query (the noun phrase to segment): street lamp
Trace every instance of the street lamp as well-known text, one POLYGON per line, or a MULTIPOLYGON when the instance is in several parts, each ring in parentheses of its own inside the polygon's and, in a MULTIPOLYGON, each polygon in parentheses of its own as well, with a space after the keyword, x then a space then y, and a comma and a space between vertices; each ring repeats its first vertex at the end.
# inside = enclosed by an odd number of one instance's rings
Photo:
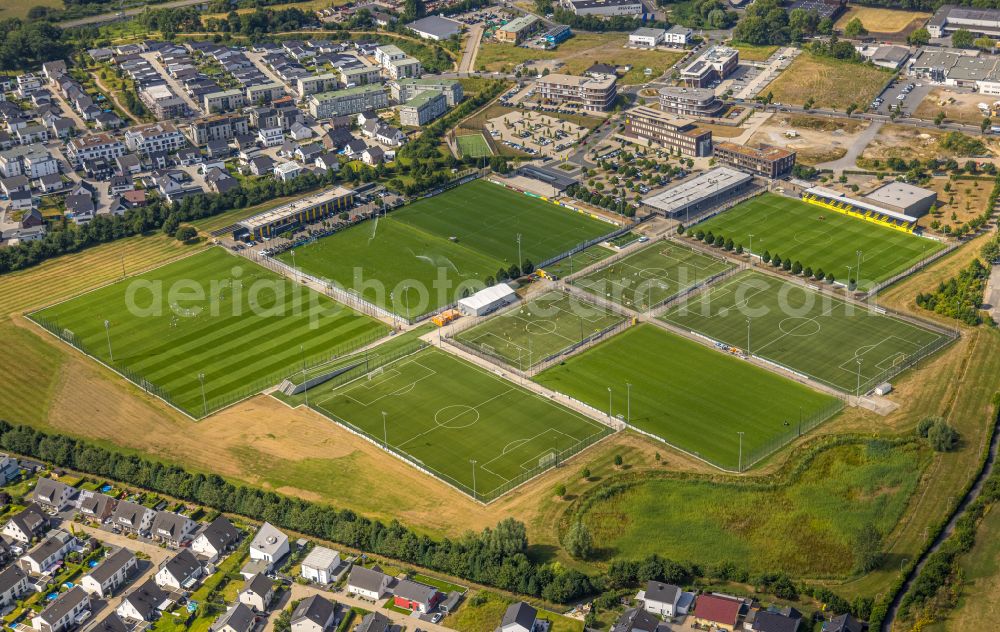
POLYGON ((387 434, 387 411, 382 411, 383 424, 384 438, 384 447, 388 449, 387 434))
POLYGON ((113 365, 114 361, 111 343, 110 336, 110 324, 109 320, 105 320, 104 325, 106 330, 106 334, 109 353, 110 360, 113 365))
POLYGON ((613 416, 612 413, 612 388, 609 386, 607 389, 609 396, 609 402, 608 415, 610 419, 613 416))
POLYGON ((861 370, 861 366, 864 358, 858 357, 857 360, 857 364, 858 368, 857 373, 857 378, 856 397, 860 397, 860 386, 861 370))
POLYGON ((747 330, 747 355, 750 356, 752 355, 751 348, 751 318, 746 316, 747 330))
POLYGON ((853 268, 853 266, 849 265, 847 265, 848 273, 847 285, 847 289, 850 290, 851 280, 851 275, 853 268))
POLYGON ((470 463, 472 467, 473 496, 475 498, 477 494, 476 489, 476 467, 477 459, 470 459, 470 463))
POLYGON ((863 251, 859 249, 856 251, 857 259, 857 272, 858 286, 860 285, 861 275, 861 267, 863 251))
POLYGON ((752 241, 754 234, 750 233, 752 234, 749 234, 749 247, 748 252, 750 255, 751 264, 753 264, 753 260, 752 257, 753 253, 752 246, 752 241))

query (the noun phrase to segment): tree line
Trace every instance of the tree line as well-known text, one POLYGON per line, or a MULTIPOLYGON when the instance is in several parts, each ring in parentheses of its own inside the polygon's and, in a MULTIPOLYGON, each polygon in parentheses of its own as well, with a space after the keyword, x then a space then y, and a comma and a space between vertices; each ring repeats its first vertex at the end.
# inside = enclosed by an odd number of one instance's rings
POLYGON ((31 70, 40 67, 43 62, 65 58, 69 53, 70 47, 62 29, 45 22, 31 21, 26 22, 16 18, 0 19, 0 70, 5 71, 31 70))

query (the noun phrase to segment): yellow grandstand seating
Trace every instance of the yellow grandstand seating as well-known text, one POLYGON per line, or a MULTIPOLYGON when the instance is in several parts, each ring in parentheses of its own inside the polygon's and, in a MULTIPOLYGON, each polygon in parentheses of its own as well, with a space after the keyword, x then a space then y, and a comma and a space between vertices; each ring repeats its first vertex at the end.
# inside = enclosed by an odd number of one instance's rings
POLYGON ((848 202, 842 200, 830 199, 810 194, 803 194, 802 199, 808 203, 853 217, 904 232, 912 233, 915 227, 915 223, 906 222, 866 209, 860 209, 856 208, 848 202))

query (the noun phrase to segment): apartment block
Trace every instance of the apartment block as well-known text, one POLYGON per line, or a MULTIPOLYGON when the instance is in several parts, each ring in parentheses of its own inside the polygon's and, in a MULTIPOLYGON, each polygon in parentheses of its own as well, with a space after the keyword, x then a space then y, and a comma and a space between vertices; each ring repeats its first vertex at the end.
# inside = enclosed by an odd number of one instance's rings
POLYGON ((694 122, 688 119, 678 118, 659 110, 644 106, 638 106, 626 112, 626 134, 661 146, 670 150, 679 150, 682 155, 694 157, 706 156, 710 154, 712 149, 712 134, 710 130, 698 128, 694 122))
POLYGON ((616 85, 616 77, 612 75, 601 75, 579 76, 560 74, 552 74, 538 78, 536 84, 536 91, 540 98, 545 101, 574 104, 587 111, 606 111, 612 108, 617 96, 616 85))

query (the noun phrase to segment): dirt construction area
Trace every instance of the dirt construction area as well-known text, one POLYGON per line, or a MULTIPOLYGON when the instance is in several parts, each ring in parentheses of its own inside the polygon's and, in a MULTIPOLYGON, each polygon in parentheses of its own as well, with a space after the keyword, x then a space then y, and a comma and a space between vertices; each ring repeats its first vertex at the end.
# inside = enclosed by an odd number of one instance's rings
MULTIPOLYGON (((909 161, 913 159, 926 160, 930 158, 948 159, 953 158, 961 162, 973 157, 949 150, 941 146, 941 140, 946 132, 925 128, 917 128, 895 124, 885 124, 860 156, 859 165, 867 168, 875 166, 871 161, 878 160, 883 162, 894 157, 909 161)), ((979 162, 989 161, 997 164, 997 142, 987 137, 975 137, 982 140, 990 154, 990 158, 976 157, 979 162)))
POLYGON ((944 113, 946 120, 970 124, 979 125, 987 114, 979 109, 979 105, 984 104, 988 107, 992 106, 997 101, 996 97, 944 87, 936 87, 928 94, 913 113, 917 118, 928 119, 934 119, 940 112, 944 113))
POLYGON ((797 151, 797 161, 810 166, 839 159, 845 155, 848 149, 868 126, 868 122, 851 119, 836 119, 798 115, 773 115, 751 138, 750 143, 764 143, 797 151))
POLYGON ((485 121, 485 129, 496 141, 529 154, 566 159, 573 145, 581 139, 589 130, 573 123, 539 113, 527 111, 513 111, 485 121))

